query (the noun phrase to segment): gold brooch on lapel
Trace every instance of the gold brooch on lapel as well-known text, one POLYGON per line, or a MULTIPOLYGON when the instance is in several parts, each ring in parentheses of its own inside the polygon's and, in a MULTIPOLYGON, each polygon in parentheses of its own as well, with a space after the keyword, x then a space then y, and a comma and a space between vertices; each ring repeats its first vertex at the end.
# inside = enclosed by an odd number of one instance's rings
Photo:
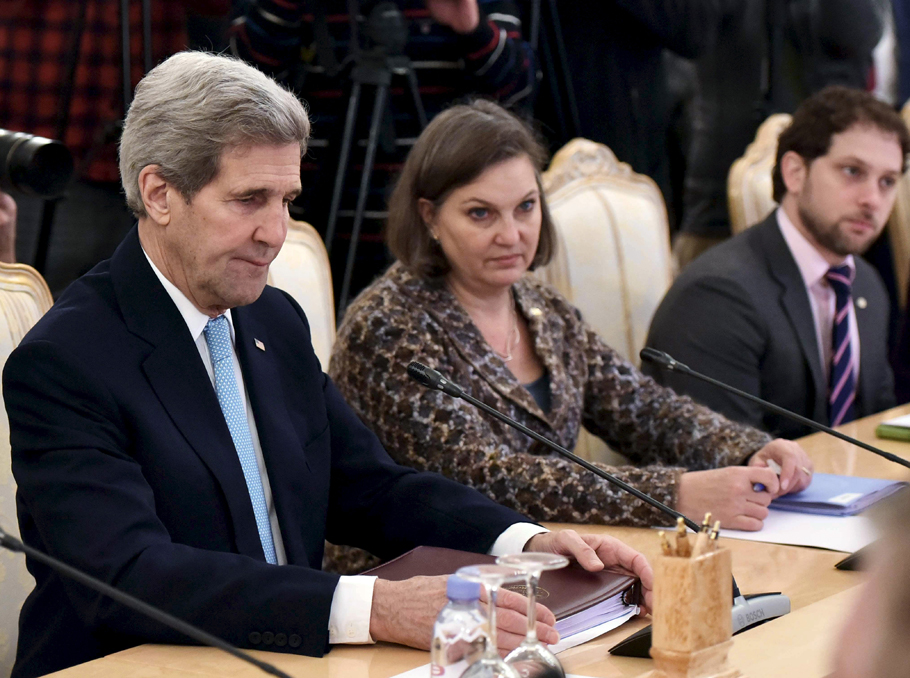
POLYGON ((532 317, 538 317, 543 315, 543 313, 541 309, 537 307, 532 307, 529 311, 529 315, 532 317))
POLYGON ((865 297, 858 297, 856 301, 856 304, 859 309, 864 309, 867 307, 868 303, 865 297))
POLYGON ((260 340, 254 338, 254 343, 257 348, 262 351, 266 351, 264 343, 260 340))

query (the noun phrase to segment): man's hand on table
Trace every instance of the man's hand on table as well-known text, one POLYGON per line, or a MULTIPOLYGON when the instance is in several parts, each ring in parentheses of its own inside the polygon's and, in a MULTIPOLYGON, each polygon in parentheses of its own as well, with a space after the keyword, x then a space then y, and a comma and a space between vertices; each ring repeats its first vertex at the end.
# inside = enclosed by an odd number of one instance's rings
MULTIPOLYGON (((430 648, 433 624, 439 612, 446 602, 446 588, 447 576, 417 577, 397 582, 377 579, 374 586, 370 627, 370 634, 374 640, 392 642, 426 650, 430 648)), ((507 590, 499 590, 497 597, 497 639, 500 652, 508 652, 518 646, 525 637, 527 629, 527 599, 523 596, 507 590)), ((555 618, 550 610, 538 603, 536 607, 538 637, 543 643, 552 644, 558 641, 558 635, 555 629, 555 618)), ((486 594, 481 597, 486 602, 486 594)))
POLYGON ((643 555, 616 538, 605 535, 579 534, 574 530, 564 530, 556 532, 549 532, 536 535, 529 540, 524 550, 561 554, 576 560, 587 571, 599 571, 605 569, 638 577, 641 581, 643 602, 641 606, 644 612, 649 612, 652 608, 653 570, 643 555))

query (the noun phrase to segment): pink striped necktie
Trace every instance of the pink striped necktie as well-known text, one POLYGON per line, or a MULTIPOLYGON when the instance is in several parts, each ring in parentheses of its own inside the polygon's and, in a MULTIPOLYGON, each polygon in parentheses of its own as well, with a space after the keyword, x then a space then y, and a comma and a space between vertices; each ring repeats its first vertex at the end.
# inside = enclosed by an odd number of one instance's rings
POLYGON ((825 276, 835 293, 836 301, 832 337, 833 350, 830 371, 830 380, 828 398, 829 423, 833 427, 851 421, 855 418, 854 407, 856 392, 856 377, 850 339, 849 324, 849 310, 852 303, 851 291, 852 281, 852 272, 847 265, 832 266, 825 276))

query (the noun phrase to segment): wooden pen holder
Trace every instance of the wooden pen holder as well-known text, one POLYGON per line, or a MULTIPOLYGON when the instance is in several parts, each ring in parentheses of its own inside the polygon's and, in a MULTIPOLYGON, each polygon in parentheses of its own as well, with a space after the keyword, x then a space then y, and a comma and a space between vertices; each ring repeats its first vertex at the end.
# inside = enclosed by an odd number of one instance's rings
POLYGON ((744 674, 729 665, 727 656, 732 644, 732 592, 731 555, 729 549, 719 548, 696 558, 660 555, 654 562, 654 601, 651 654, 656 668, 645 675, 649 678, 735 678, 744 674))

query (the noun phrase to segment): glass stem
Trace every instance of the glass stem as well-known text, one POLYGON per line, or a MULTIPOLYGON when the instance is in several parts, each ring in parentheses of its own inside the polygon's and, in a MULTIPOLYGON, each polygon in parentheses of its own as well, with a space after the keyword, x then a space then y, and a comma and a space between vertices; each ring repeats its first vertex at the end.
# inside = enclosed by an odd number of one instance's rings
POLYGON ((498 651, 497 630, 497 616, 496 609, 499 586, 498 584, 491 584, 489 587, 489 613, 488 615, 490 628, 489 633, 490 647, 489 652, 490 656, 494 656, 499 657, 498 651))
POLYGON ((528 572, 527 577, 527 588, 528 608, 527 612, 528 628, 526 642, 530 644, 536 644, 538 641, 536 630, 536 590, 539 579, 539 573, 532 572, 528 572))

